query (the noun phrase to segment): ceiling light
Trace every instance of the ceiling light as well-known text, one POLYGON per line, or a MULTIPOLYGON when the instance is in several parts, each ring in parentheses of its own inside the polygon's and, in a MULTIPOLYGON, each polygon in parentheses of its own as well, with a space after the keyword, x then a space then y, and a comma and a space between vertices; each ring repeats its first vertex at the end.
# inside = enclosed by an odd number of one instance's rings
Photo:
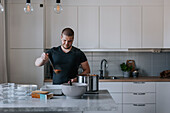
POLYGON ((60 4, 60 0, 56 0, 56 5, 54 7, 54 11, 58 14, 60 14, 61 13, 63 9, 61 5, 60 4))
POLYGON ((33 11, 33 7, 31 5, 31 0, 26 0, 26 4, 24 8, 25 13, 31 13, 33 11))
POLYGON ((1 0, 0 1, 0 12, 3 12, 4 10, 4 9, 1 3, 1 0))

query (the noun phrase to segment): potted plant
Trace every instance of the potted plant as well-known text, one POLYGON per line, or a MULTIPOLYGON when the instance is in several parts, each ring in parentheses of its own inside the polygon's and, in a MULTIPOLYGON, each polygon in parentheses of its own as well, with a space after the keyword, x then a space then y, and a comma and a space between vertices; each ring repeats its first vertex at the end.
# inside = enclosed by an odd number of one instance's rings
POLYGON ((132 70, 132 66, 128 66, 127 64, 123 63, 121 64, 120 65, 121 69, 123 72, 123 76, 126 77, 130 77, 130 71, 132 70))

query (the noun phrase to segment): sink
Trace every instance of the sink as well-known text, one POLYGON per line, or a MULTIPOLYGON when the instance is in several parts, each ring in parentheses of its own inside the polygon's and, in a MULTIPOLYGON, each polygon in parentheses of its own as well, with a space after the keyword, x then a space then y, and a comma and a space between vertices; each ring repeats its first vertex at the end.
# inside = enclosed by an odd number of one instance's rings
POLYGON ((108 76, 104 77, 104 79, 120 79, 118 77, 112 76, 108 76))

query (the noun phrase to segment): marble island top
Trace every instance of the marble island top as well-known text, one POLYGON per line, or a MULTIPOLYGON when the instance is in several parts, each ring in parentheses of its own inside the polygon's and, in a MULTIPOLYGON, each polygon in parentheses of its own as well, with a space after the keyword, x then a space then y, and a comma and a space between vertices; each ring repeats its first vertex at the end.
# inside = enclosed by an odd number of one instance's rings
POLYGON ((71 99, 67 98, 64 96, 55 96, 54 98, 46 100, 42 100, 35 98, 33 98, 25 100, 18 100, 14 103, 8 103, 4 104, 3 102, 0 102, 0 112, 49 112, 53 111, 57 112, 68 111, 115 111, 117 108, 116 104, 107 90, 103 90, 99 91, 99 94, 85 94, 79 99, 71 99))

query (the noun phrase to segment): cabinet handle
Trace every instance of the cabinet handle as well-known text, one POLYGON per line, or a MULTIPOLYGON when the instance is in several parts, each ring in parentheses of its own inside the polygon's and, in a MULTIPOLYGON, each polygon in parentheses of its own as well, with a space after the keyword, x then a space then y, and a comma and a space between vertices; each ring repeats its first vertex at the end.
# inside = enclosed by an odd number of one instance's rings
POLYGON ((145 104, 133 104, 133 106, 145 106, 145 104))
POLYGON ((133 93, 133 95, 145 95, 147 93, 133 93))
POLYGON ((135 84, 145 84, 145 82, 132 82, 135 84))
POLYGON ((145 95, 145 93, 138 93, 138 95, 145 95))

